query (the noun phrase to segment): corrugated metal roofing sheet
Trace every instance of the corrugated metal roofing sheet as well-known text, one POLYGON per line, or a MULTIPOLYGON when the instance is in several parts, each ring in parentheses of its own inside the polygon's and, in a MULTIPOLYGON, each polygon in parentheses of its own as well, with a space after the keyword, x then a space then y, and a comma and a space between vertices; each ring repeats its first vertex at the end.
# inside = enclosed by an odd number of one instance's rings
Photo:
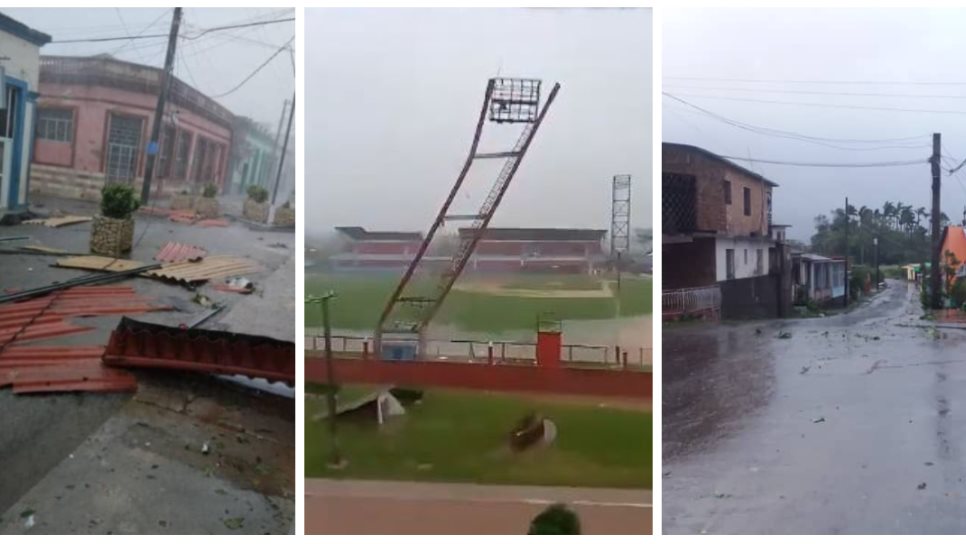
POLYGON ((199 283, 214 279, 237 275, 250 274, 260 269, 257 263, 248 259, 230 256, 209 256, 198 262, 167 264, 160 269, 149 271, 146 275, 184 283, 199 283))
MULTIPOLYGON (((170 263, 163 265, 161 269, 149 271, 142 275, 183 283, 194 284, 235 275, 251 274, 259 270, 259 265, 253 261, 245 258, 230 256, 208 256, 196 262, 170 263)), ((75 268, 90 270, 130 270, 145 265, 141 262, 96 256, 86 256, 60 259, 55 264, 60 267, 75 268)))
POLYGON ((244 375, 249 377, 294 383, 295 375, 295 346, 293 342, 285 342, 272 338, 219 331, 196 329, 184 329, 140 322, 125 317, 112 334, 103 358, 105 364, 129 367, 168 368, 215 374, 244 375))
POLYGON ((164 244, 154 259, 161 262, 173 262, 171 263, 190 261, 195 261, 207 255, 207 250, 197 246, 170 241, 164 244))
POLYGON ((104 366, 101 361, 105 348, 100 346, 12 346, 0 351, 0 387, 12 386, 15 394, 41 392, 86 391, 128 391, 136 389, 136 383, 133 375, 125 371, 104 366))

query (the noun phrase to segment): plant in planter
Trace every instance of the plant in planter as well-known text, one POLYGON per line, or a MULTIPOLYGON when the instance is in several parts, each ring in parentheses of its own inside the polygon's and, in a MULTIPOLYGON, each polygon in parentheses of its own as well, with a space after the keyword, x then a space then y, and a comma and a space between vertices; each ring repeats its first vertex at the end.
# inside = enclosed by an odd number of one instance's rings
POLYGON ((178 194, 173 196, 169 207, 174 210, 192 210, 194 207, 194 196, 190 194, 187 189, 183 189, 178 194))
POLYGON ((277 226, 282 226, 286 227, 295 225, 295 211, 290 202, 287 201, 283 206, 277 209, 275 213, 274 224, 277 226))
POLYGON ((218 193, 219 189, 217 185, 208 183, 204 186, 201 196, 196 198, 194 204, 194 210, 200 217, 211 218, 218 217, 220 211, 218 201, 216 197, 218 193))
POLYGON ((249 185, 246 191, 248 197, 244 203, 243 212, 244 217, 249 220, 261 223, 267 222, 269 213, 268 196, 268 191, 263 187, 256 185, 249 185))
POLYGON ((135 195, 133 186, 125 184, 107 184, 102 188, 101 213, 93 218, 91 231, 90 248, 91 252, 95 254, 118 257, 131 250, 133 242, 134 226, 133 212, 141 205, 135 195))

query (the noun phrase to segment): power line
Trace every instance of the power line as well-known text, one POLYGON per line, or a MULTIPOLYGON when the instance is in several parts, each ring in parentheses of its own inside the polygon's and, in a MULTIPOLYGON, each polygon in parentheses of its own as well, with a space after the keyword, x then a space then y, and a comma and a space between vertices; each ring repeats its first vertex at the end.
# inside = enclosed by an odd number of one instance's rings
POLYGON ((294 36, 280 47, 250 74, 233 88, 223 93, 215 95, 211 95, 210 98, 220 98, 232 93, 240 88, 251 79, 278 55, 287 48, 287 46, 294 41, 294 36))
POLYGON ((966 95, 934 95, 866 92, 828 91, 803 90, 785 89, 761 89, 734 87, 717 87, 686 85, 678 85, 672 84, 665 87, 672 87, 686 89, 717 91, 732 91, 758 93, 811 95, 836 96, 884 97, 897 98, 949 99, 966 99, 966 95))
POLYGON ((797 80, 767 79, 743 78, 727 78, 684 76, 665 76, 664 79, 669 80, 712 81, 729 82, 762 83, 803 84, 832 85, 910 85, 914 86, 918 85, 935 86, 953 86, 966 85, 966 81, 952 82, 925 81, 873 80, 797 80))
POLYGON ((682 93, 680 96, 726 100, 745 102, 763 103, 783 105, 793 105, 819 107, 859 110, 892 111, 918 113, 966 115, 966 111, 950 110, 934 110, 869 106, 804 102, 783 101, 759 99, 696 94, 686 93, 682 93))
MULTIPOLYGON (((191 40, 197 39, 209 33, 217 31, 287 22, 295 21, 295 17, 286 18, 240 24, 220 26, 208 28, 193 36, 183 35, 182 39, 191 40)), ((168 34, 152 34, 150 35, 120 36, 112 37, 101 37, 77 39, 65 40, 54 40, 50 42, 51 44, 104 42, 116 41, 168 37, 168 34)))
MULTIPOLYGON (((169 11, 165 9, 150 23, 137 33, 137 36, 142 36, 165 16, 169 11)), ((118 47, 107 53, 113 56, 126 47, 131 40, 127 40, 118 47)), ((118 8, 115 8, 118 16, 121 21, 124 21, 118 8)), ((125 32, 129 32, 127 28, 125 24, 125 32)), ((143 56, 138 55, 143 61, 143 56)))
POLYGON ((839 149, 861 151, 869 151, 882 149, 917 148, 926 146, 926 144, 908 145, 897 145, 873 147, 848 147, 830 144, 824 142, 861 143, 873 144, 880 143, 910 141, 924 138, 929 135, 900 138, 872 140, 829 138, 813 136, 777 129, 759 126, 732 119, 703 108, 664 91, 663 95, 688 106, 723 123, 755 133, 763 135, 798 140, 839 149))
POLYGON ((747 157, 728 156, 722 155, 724 159, 780 165, 807 167, 851 168, 880 167, 891 167, 904 166, 928 163, 928 159, 920 159, 901 161, 873 162, 865 163, 815 163, 773 160, 745 158, 747 157))

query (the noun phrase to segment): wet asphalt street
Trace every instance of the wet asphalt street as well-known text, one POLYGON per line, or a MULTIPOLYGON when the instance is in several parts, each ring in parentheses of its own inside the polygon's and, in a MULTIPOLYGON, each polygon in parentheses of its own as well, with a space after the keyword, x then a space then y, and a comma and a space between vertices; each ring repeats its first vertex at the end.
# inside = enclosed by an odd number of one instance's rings
POLYGON ((904 282, 892 281, 886 291, 850 313, 830 317, 732 324, 665 327, 663 339, 663 529, 665 533, 966 533, 966 331, 933 327, 922 319, 917 290, 904 282), (792 337, 779 338, 783 330, 792 337))

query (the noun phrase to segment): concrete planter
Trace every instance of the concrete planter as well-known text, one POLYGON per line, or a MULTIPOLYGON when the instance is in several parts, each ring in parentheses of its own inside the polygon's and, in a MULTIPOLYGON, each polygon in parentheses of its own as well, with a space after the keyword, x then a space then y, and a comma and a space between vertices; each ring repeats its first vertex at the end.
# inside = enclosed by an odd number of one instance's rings
POLYGON ((118 257, 130 251, 132 247, 135 222, 133 218, 125 219, 117 219, 96 215, 93 219, 91 230, 90 249, 92 253, 105 256, 118 257))
POLYGON ((243 217, 247 220, 259 223, 267 223, 269 212, 269 202, 259 203, 251 199, 247 199, 244 203, 243 208, 243 217))
POLYGON ((294 208, 280 207, 276 209, 274 220, 274 226, 290 227, 294 227, 296 217, 294 208))
POLYGON ((194 210, 196 214, 203 218, 216 218, 220 216, 220 209, 218 200, 215 198, 211 198, 199 196, 195 198, 194 205, 194 210))
POLYGON ((195 197, 191 195, 181 194, 177 194, 172 197, 170 205, 170 209, 175 210, 192 210, 194 207, 194 203, 195 197))

